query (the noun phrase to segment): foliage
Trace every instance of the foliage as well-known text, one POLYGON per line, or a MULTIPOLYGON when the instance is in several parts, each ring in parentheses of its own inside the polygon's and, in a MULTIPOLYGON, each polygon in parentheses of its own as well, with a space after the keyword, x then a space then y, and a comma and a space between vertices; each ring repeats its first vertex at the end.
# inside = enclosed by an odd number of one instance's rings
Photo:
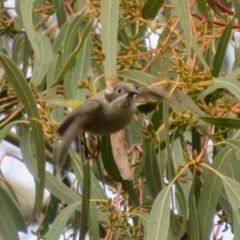
MULTIPOLYGON (((10 9, 1 1, 1 21, 0 28, 1 36, 0 59, 4 72, 1 78, 0 104, 2 116, 0 123, 0 138, 19 147, 26 166, 35 179, 36 191, 36 198, 29 223, 37 220, 39 227, 35 234, 40 238, 57 239, 71 229, 75 232, 69 237, 76 238, 76 233, 80 232, 79 239, 85 239, 86 232, 94 239, 210 239, 211 233, 216 240, 222 226, 230 227, 236 239, 240 239, 240 219, 239 210, 240 202, 239 153, 240 139, 239 134, 240 122, 238 118, 240 89, 239 48, 235 40, 240 21, 240 3, 236 0, 228 1, 198 0, 194 1, 180 0, 163 1, 147 0, 134 1, 124 0, 71 0, 51 0, 47 1, 17 0, 15 8, 17 17, 11 15, 10 9), (58 138, 55 129, 65 114, 66 106, 74 106, 76 101, 84 101, 87 95, 96 93, 118 79, 120 81, 129 81, 144 86, 154 88, 165 97, 164 103, 139 105, 134 119, 127 128, 126 136, 129 161, 132 167, 133 180, 124 180, 116 165, 113 152, 117 146, 113 145, 109 136, 102 136, 101 152, 99 155, 99 141, 93 135, 86 139, 84 160, 73 149, 64 167, 65 171, 74 173, 81 190, 73 187, 66 178, 63 184, 51 173, 45 170, 46 161, 53 164, 58 138), (51 192, 47 207, 44 211, 42 203, 44 188, 51 192), (234 53, 230 61, 226 55, 229 44, 234 53), (213 219, 217 214, 219 218, 216 229, 213 225, 213 219), (12 43, 10 50, 3 43, 11 39, 12 43), (157 40, 157 48, 152 47, 154 33, 157 40), (109 197, 105 189, 109 189, 114 195, 109 197), (69 221, 74 212, 75 217, 69 221)), ((26 232, 28 228, 18 208, 18 202, 14 191, 1 172, 0 201, 0 235, 5 240, 19 239, 18 231, 26 232)))

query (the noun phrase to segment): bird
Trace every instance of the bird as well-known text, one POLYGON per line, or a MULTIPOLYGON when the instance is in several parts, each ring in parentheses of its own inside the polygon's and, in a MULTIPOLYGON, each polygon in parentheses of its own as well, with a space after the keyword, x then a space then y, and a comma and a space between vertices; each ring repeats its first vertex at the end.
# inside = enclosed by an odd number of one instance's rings
POLYGON ((107 88, 103 91, 91 97, 69 114, 66 117, 59 126, 56 131, 61 137, 61 141, 58 153, 57 162, 58 170, 61 170, 71 144, 78 134, 82 138, 83 133, 86 132, 96 135, 107 135, 115 133, 126 127, 131 120, 135 112, 135 99, 139 94, 139 99, 144 99, 148 100, 152 98, 160 101, 164 99, 158 92, 151 89, 138 87, 126 82, 120 82, 112 85, 112 89, 107 88))

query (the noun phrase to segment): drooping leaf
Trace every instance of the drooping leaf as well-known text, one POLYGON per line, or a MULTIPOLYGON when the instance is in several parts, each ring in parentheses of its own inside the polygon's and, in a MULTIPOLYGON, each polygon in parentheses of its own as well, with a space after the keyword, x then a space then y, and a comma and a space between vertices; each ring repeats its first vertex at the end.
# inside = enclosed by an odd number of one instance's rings
POLYGON ((51 49, 50 43, 47 37, 41 33, 34 30, 34 25, 32 16, 33 10, 33 5, 32 0, 27 0, 25 1, 21 1, 21 13, 24 27, 29 40, 34 51, 34 64, 33 71, 31 79, 31 82, 35 84, 36 86, 40 84, 45 76, 47 70, 51 49))
POLYGON ((158 195, 159 193, 162 189, 162 183, 160 174, 158 165, 157 158, 155 150, 155 140, 153 139, 149 139, 151 140, 146 140, 144 143, 144 157, 143 155, 144 163, 144 171, 148 187, 152 197, 154 200, 158 195))
POLYGON ((116 77, 116 62, 117 40, 118 21, 119 13, 119 0, 102 0, 101 3, 101 34, 102 38, 103 52, 105 56, 104 68, 105 70, 105 76, 106 80, 110 80, 114 81, 116 77))
POLYGON ((240 127, 240 120, 235 118, 226 118, 210 117, 200 117, 201 120, 210 124, 214 125, 218 127, 227 128, 234 128, 239 129, 240 127))
POLYGON ((218 77, 220 71, 222 66, 223 60, 224 60, 227 48, 232 32, 232 25, 234 21, 234 17, 233 17, 228 24, 222 33, 221 37, 220 37, 216 52, 212 65, 213 69, 212 75, 214 76, 212 77, 218 77))
MULTIPOLYGON (((205 179, 203 187, 200 198, 198 204, 197 210, 199 226, 201 239, 208 239, 211 233, 212 225, 212 223, 215 211, 217 202, 222 188, 222 184, 221 180, 218 175, 211 171, 209 171, 205 179)), ((229 164, 232 154, 232 149, 228 147, 227 147, 220 151, 213 160, 213 162, 212 167, 219 172, 223 174, 225 173, 229 164)))
POLYGON ((208 10, 207 1, 203 0, 197 0, 197 5, 199 9, 199 10, 204 16, 205 17, 209 20, 210 20, 209 13, 208 13, 209 11, 208 10))
POLYGON ((8 210, 4 204, 3 201, 0 201, 0 237, 5 240, 20 240, 19 236, 18 235, 17 229, 13 220, 8 210))
POLYGON ((142 10, 142 14, 141 12, 143 18, 147 20, 152 19, 154 19, 159 11, 161 7, 164 2, 164 0, 148 0, 144 5, 142 10))
POLYGON ((231 204, 234 217, 235 215, 235 221, 236 219, 238 224, 234 225, 240 227, 240 215, 239 211, 240 193, 240 184, 235 181, 232 179, 227 177, 223 177, 222 179, 224 187, 226 191, 228 198, 228 199, 231 204))
POLYGON ((51 229, 47 232, 46 236, 46 240, 58 240, 65 227, 66 224, 70 217, 79 206, 80 206, 81 202, 76 202, 71 204, 61 211, 59 215, 57 217, 52 225, 51 229))
POLYGON ((61 28, 63 25, 67 20, 66 12, 65 10, 64 1, 62 0, 58 1, 60 0, 54 0, 54 5, 58 23, 59 28, 61 28))
POLYGON ((107 136, 103 136, 101 140, 101 151, 102 161, 105 169, 111 178, 115 180, 113 181, 121 182, 122 180, 121 176, 116 164, 113 156, 111 143, 110 138, 110 137, 106 135, 107 136))
MULTIPOLYGON (((14 223, 17 229, 17 230, 22 232, 27 233, 27 227, 24 219, 18 208, 12 199, 5 190, 1 186, 0 189, 0 202, 1 202, 3 206, 0 206, 5 208, 11 216, 14 223)), ((1 232, 0 230, 0 234, 1 236, 1 232)))
POLYGON ((57 86, 57 84, 61 81, 65 74, 73 64, 75 60, 77 55, 81 49, 84 45, 84 43, 90 32, 92 25, 93 19, 87 26, 82 36, 81 41, 76 48, 68 58, 65 62, 64 66, 62 66, 62 67, 56 78, 54 82, 51 86, 52 87, 57 86))
POLYGON ((147 235, 147 239, 152 240, 156 240, 160 239, 163 240, 167 240, 169 226, 170 214, 169 203, 170 205, 170 193, 171 185, 169 185, 169 186, 162 190, 157 197, 154 202, 150 215, 148 226, 147 235))
POLYGON ((45 154, 45 150, 44 135, 39 114, 38 111, 36 101, 30 88, 24 77, 17 67, 6 55, 0 54, 0 59, 7 74, 9 80, 17 94, 20 100, 23 105, 26 112, 32 128, 32 134, 34 142, 34 146, 36 150, 37 161, 37 165, 38 179, 39 180, 38 187, 38 191, 36 192, 35 211, 40 210, 42 202, 43 196, 45 176, 45 163, 46 159, 45 154))
POLYGON ((190 53, 192 45, 192 39, 193 37, 191 29, 190 9, 189 5, 189 1, 181 0, 171 0, 177 15, 183 30, 184 31, 186 48, 187 51, 187 55, 190 56, 190 53))

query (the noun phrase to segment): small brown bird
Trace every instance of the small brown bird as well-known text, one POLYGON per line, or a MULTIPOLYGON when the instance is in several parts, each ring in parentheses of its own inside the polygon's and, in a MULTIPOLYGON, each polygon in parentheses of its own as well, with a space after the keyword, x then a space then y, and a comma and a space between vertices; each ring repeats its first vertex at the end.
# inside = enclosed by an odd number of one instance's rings
POLYGON ((70 146, 72 142, 79 133, 81 137, 84 132, 87 132, 98 135, 108 135, 119 131, 128 125, 132 118, 135 112, 135 97, 139 97, 139 99, 144 99, 148 100, 153 99, 161 102, 164 98, 159 93, 153 90, 145 88, 140 88, 128 83, 120 82, 112 86, 112 90, 106 89, 102 92, 99 93, 88 99, 65 118, 57 129, 57 131, 62 138, 58 153, 57 166, 60 171, 67 155, 70 146))

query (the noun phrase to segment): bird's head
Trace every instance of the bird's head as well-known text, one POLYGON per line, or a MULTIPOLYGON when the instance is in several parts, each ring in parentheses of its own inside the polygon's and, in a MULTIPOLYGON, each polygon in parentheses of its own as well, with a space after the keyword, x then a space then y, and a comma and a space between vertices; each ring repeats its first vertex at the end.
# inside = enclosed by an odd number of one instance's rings
POLYGON ((115 84, 112 87, 112 89, 107 89, 105 90, 105 94, 104 96, 107 102, 111 104, 112 106, 120 109, 121 108, 125 108, 134 103, 135 96, 139 93, 138 92, 135 87, 131 84, 122 82, 115 84))

